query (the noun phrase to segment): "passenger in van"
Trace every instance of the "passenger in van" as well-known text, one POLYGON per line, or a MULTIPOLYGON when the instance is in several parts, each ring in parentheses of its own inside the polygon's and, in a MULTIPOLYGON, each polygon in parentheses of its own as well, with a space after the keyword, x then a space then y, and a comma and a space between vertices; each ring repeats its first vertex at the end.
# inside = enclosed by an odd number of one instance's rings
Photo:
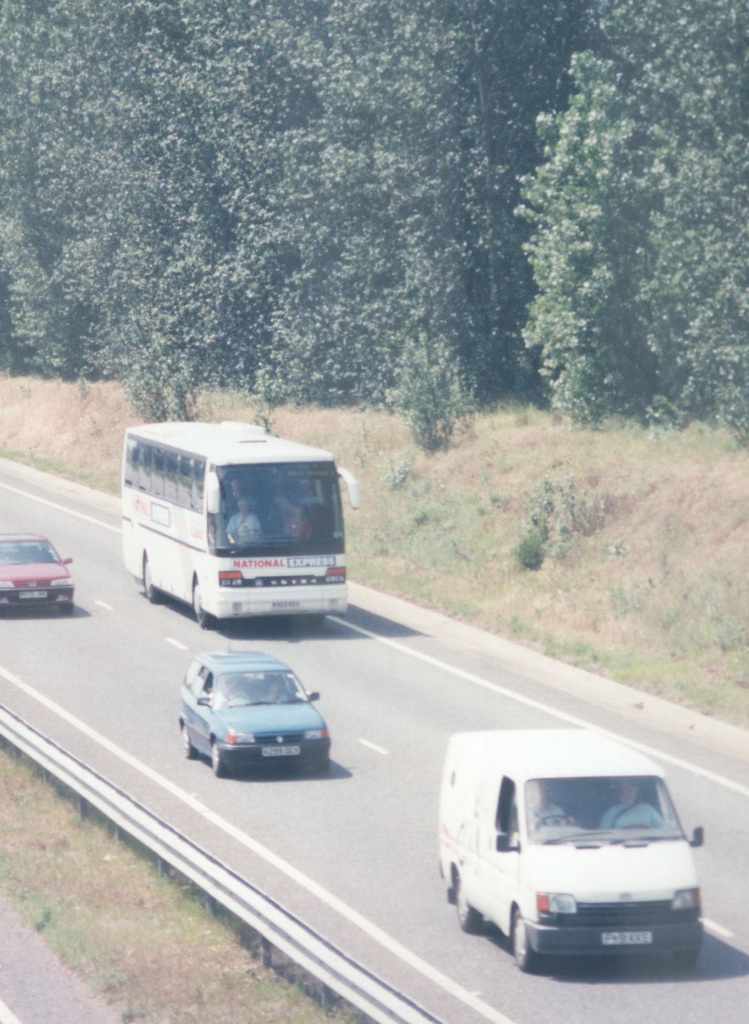
POLYGON ((528 783, 528 794, 529 798, 528 807, 529 812, 528 819, 530 833, 545 827, 575 824, 575 820, 558 804, 559 795, 554 790, 551 780, 541 779, 528 783))
POLYGON ((604 829, 641 827, 646 828, 660 828, 663 823, 661 814, 649 803, 643 800, 638 800, 639 792, 639 785, 636 779, 623 779, 620 784, 619 791, 620 798, 618 802, 605 811, 601 819, 600 828, 604 829))

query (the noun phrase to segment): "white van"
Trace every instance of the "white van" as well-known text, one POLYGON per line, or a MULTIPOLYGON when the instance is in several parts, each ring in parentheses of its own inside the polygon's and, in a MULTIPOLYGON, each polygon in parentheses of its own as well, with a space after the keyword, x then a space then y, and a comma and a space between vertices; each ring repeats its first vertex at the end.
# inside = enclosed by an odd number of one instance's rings
POLYGON ((479 930, 485 918, 509 937, 520 970, 533 971, 540 955, 670 953, 685 970, 695 966, 702 938, 699 889, 691 847, 703 844, 703 830, 697 827, 690 842, 686 839, 666 787, 662 770, 646 756, 599 734, 576 729, 465 732, 450 738, 444 767, 440 803, 439 845, 441 874, 448 884, 448 899, 456 904, 461 927, 468 933, 479 930))

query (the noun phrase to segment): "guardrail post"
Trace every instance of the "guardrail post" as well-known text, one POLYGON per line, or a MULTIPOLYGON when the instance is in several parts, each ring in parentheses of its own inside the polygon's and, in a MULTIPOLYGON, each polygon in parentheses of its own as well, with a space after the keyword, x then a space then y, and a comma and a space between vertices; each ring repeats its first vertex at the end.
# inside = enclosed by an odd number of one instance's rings
POLYGON ((78 814, 81 821, 85 821, 88 816, 89 805, 87 800, 82 795, 78 794, 77 797, 78 814))

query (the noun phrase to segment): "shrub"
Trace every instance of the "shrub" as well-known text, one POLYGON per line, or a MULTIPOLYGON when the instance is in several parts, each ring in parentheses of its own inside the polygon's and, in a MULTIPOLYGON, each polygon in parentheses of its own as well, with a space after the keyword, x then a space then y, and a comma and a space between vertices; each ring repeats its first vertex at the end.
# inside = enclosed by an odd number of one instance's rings
POLYGON ((540 568, 543 563, 545 556, 545 545, 544 540, 540 533, 534 530, 527 534, 520 542, 515 550, 515 556, 517 561, 521 568, 531 570, 536 570, 540 568))
POLYGON ((414 441, 423 451, 432 452, 448 448, 459 422, 469 416, 470 404, 455 364, 455 357, 446 344, 421 338, 406 344, 401 360, 398 384, 389 395, 390 400, 407 425, 414 441))

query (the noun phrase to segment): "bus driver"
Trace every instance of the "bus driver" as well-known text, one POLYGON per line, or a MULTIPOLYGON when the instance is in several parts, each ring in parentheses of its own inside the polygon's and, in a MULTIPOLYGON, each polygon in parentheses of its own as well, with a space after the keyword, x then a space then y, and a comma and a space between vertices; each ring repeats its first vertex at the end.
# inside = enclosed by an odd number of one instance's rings
POLYGON ((262 540, 262 528, 258 517, 251 509, 249 499, 245 496, 240 496, 238 503, 238 511, 231 517, 227 526, 227 536, 230 542, 236 544, 248 544, 262 540))

